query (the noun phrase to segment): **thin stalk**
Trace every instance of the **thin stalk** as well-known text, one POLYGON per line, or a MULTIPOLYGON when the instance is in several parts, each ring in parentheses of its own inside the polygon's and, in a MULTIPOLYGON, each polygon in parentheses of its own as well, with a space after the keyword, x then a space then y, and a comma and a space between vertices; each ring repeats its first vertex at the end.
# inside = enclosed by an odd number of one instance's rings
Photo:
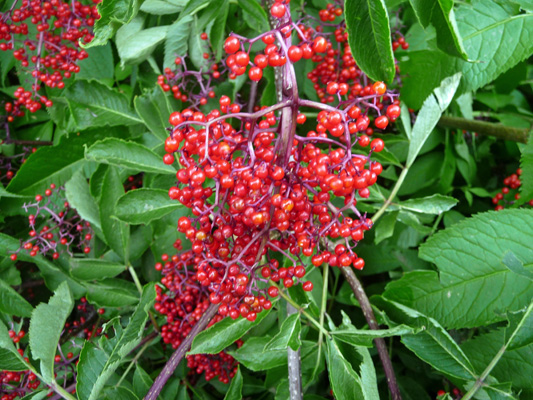
POLYGON ((490 374, 503 355, 507 349, 507 344, 503 345, 498 352, 474 384, 470 389, 462 398, 464 400, 468 400, 472 398, 478 390, 482 387, 485 380, 490 374))
MULTIPOLYGON (((318 328, 318 330, 328 337, 330 337, 330 333, 314 318, 302 308, 293 300, 286 294, 284 292, 280 291, 279 290, 279 295, 284 299, 291 305, 300 313, 310 320, 310 322, 318 328)), ((277 287, 277 285, 272 281, 270 281, 270 284, 277 287)))
POLYGON ((527 141, 528 134, 531 128, 516 128, 505 126, 501 124, 476 120, 472 120, 458 117, 448 116, 441 116, 438 125, 444 127, 459 129, 477 133, 482 135, 495 137, 500 139, 526 143, 527 141))
POLYGON ((194 339, 199 333, 205 329, 211 320, 216 314, 218 310, 218 306, 212 303, 194 326, 191 331, 172 355, 154 382, 144 399, 145 400, 156 400, 167 381, 173 374, 175 370, 191 346, 194 339))
POLYGON ((394 187, 389 196, 385 202, 372 218, 374 224, 383 214, 393 201, 405 179, 409 169, 408 167, 404 167, 394 187))
POLYGON ((147 348, 151 345, 151 341, 147 341, 143 346, 138 352, 132 360, 119 380, 115 386, 116 387, 120 386, 120 385, 133 366, 138 360, 147 348))
MULTIPOLYGON (((131 265, 128 265, 127 268, 140 294, 142 294, 142 286, 138 277, 134 269, 131 265)), ((151 311, 148 311, 149 317, 154 328, 158 333, 159 331, 159 327, 156 320, 151 311)))
MULTIPOLYGON (((364 316, 371 330, 378 330, 379 328, 369 300, 363 288, 361 283, 356 276, 353 270, 349 267, 342 267, 341 271, 351 287, 353 292, 361 307, 364 316)), ((383 338, 375 338, 374 341, 385 372, 387 383, 393 400, 401 400, 401 394, 396 379, 394 371, 389 355, 385 341, 383 338)))

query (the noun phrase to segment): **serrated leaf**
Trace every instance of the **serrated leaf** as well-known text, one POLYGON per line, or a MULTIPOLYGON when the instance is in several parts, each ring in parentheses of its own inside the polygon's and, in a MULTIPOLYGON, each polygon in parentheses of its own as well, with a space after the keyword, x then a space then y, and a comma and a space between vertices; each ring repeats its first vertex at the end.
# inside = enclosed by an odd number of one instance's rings
MULTIPOLYGON (((64 281, 68 282, 68 285, 76 297, 80 297, 85 293, 85 289, 78 282, 67 275, 59 268, 43 256, 38 254, 32 258, 25 250, 18 253, 18 260, 36 264, 40 271, 41 275, 44 279, 47 287, 52 290, 56 290, 64 281)), ((0 254, 6 256, 14 253, 20 248, 20 242, 19 240, 4 234, 0 232, 0 254)))
POLYGON ((183 207, 178 201, 170 199, 167 191, 160 189, 152 189, 143 188, 130 191, 120 197, 116 205, 116 216, 122 221, 132 224, 148 224, 150 221, 161 218, 175 210, 183 207))
POLYGON ((383 0, 346 0, 344 5, 345 11, 345 17, 348 35, 348 41, 354 58, 359 68, 373 80, 391 82, 395 74, 395 67, 391 41, 391 35, 387 10, 383 0))
POLYGON ((132 316, 128 324, 119 337, 111 342, 112 346, 104 346, 108 339, 102 338, 98 346, 88 341, 86 341, 81 353, 78 365, 78 378, 76 388, 76 392, 80 400, 93 400, 97 399, 106 382, 123 361, 129 352, 134 349, 141 340, 144 330, 144 326, 148 318, 148 313, 155 301, 155 288, 152 282, 144 287, 141 299, 132 316))
POLYGON ((283 322, 279 331, 265 346, 263 351, 266 352, 274 350, 284 350, 289 347, 296 351, 301 345, 300 337, 301 325, 298 312, 287 317, 283 322))
POLYGON ((112 167, 107 170, 102 186, 102 193, 99 204, 101 225, 102 231, 108 245, 127 263, 126 257, 128 253, 129 237, 129 226, 126 224, 112 217, 115 213, 115 207, 117 200, 125 193, 116 168, 112 167))
POLYGON ((504 320, 502 310, 515 311, 523 308, 528 305, 533 294, 533 282, 509 270, 502 262, 504 254, 511 250, 525 264, 533 263, 531 249, 533 241, 533 210, 521 209, 482 213, 461 221, 429 238, 427 242, 420 247, 420 258, 437 264, 440 274, 440 282, 436 272, 429 271, 417 271, 405 274, 401 279, 388 284, 384 296, 415 309, 437 320, 448 328, 464 328, 485 325, 504 320))
POLYGON ((452 75, 457 72, 462 72, 464 78, 457 93, 463 93, 477 90, 496 79, 500 74, 508 70, 531 55, 533 51, 533 43, 530 39, 533 34, 533 14, 523 13, 518 15, 512 7, 506 7, 506 2, 475 0, 470 3, 461 5, 456 11, 456 21, 463 41, 463 45, 469 59, 479 61, 472 63, 455 57, 451 57, 437 50, 427 50, 413 51, 408 53, 409 58, 400 62, 400 70, 407 75, 403 82, 401 97, 412 108, 419 108, 423 101, 432 90, 437 87, 444 77, 452 75), (486 43, 493 43, 489 47, 486 43))
POLYGON ((82 280, 101 280, 107 278, 115 277, 126 270, 125 266, 122 264, 101 259, 72 258, 70 261, 72 277, 82 280))
POLYGON ((89 183, 81 170, 76 173, 73 176, 65 185, 65 193, 70 206, 74 208, 83 219, 91 223, 91 227, 94 229, 101 230, 100 217, 96 200, 91 196, 89 183))
POLYGON ((412 165, 424 144, 443 113, 449 105, 453 98, 461 79, 461 74, 459 73, 447 78, 443 79, 439 87, 433 91, 424 102, 422 108, 418 114, 417 118, 412 130, 407 160, 407 165, 408 169, 412 165))
POLYGON ((94 39, 84 47, 87 48, 105 45, 108 41, 123 24, 126 24, 134 18, 138 11, 139 7, 139 0, 107 0, 97 6, 100 18, 96 20, 94 27, 94 39))
POLYGON ((248 330, 257 325, 269 314, 270 310, 266 310, 258 314, 256 320, 251 322, 244 318, 240 318, 233 320, 230 318, 225 318, 197 335, 193 342, 189 355, 198 354, 216 354, 232 344, 243 336, 248 330))
POLYGON ((158 26, 140 30, 127 30, 128 25, 124 25, 117 33, 116 41, 118 53, 122 63, 124 64, 133 65, 139 64, 150 56, 158 44, 162 43, 165 39, 170 26, 158 26))
POLYGON ((191 24, 193 20, 193 16, 186 15, 170 26, 165 43, 164 56, 164 60, 163 64, 164 68, 170 67, 171 68, 175 67, 175 60, 177 56, 185 56, 188 50, 189 36, 191 33, 191 24))
POLYGON ((124 125, 128 126, 143 122, 130 107, 128 100, 124 95, 100 83, 93 81, 77 80, 64 92, 64 97, 68 100, 71 112, 77 128, 81 130, 93 127, 115 126, 124 125))
POLYGON ((169 117, 172 111, 173 111, 167 96, 163 91, 159 85, 157 85, 149 92, 135 98, 134 103, 135 109, 146 125, 154 135, 163 141, 170 135, 166 128, 169 126, 169 117))
POLYGON ((9 285, 0 278, 0 311, 5 313, 9 315, 14 315, 20 317, 30 317, 34 308, 17 292, 9 285))
POLYGON ((430 24, 435 28, 437 35, 437 44, 440 49, 453 56, 457 56, 467 60, 468 57, 463 47, 462 40, 459 33, 455 19, 454 10, 454 4, 452 0, 409 0, 417 17, 422 26, 426 29, 430 24))
POLYGON ((414 334, 407 334, 402 336, 402 342, 421 359, 431 365, 436 369, 448 375, 461 379, 476 379, 477 377, 473 368, 468 358, 457 344, 440 324, 435 320, 415 310, 384 298, 379 298, 376 303, 386 312, 387 317, 398 323, 403 323, 416 328, 418 333, 414 334))
POLYGON ((257 31, 260 32, 268 31, 270 29, 267 14, 263 8, 258 1, 254 0, 238 0, 238 4, 240 8, 247 12, 254 20, 253 26, 255 26, 257 31))
POLYGON ((83 145, 93 143, 101 137, 92 133, 83 133, 78 136, 74 135, 70 137, 63 137, 60 143, 56 146, 44 146, 40 148, 27 159, 10 183, 7 188, 10 192, 21 194, 36 195, 44 192, 52 182, 59 186, 65 183, 73 174, 76 170, 82 166, 85 161, 83 157, 83 145), (56 156, 61 153, 61 157, 56 156))
POLYGON ((34 310, 31 316, 29 330, 29 342, 33 358, 40 360, 40 372, 45 383, 49 384, 54 381, 54 358, 56 354, 58 343, 65 324, 66 320, 72 311, 74 304, 72 295, 67 283, 63 282, 58 288, 47 304, 41 303, 34 310))
POLYGON ((155 15, 163 15, 174 14, 180 12, 186 4, 186 0, 146 0, 141 4, 140 10, 147 13, 155 15))
POLYGON ((235 375, 232 379, 231 383, 226 394, 224 398, 224 400, 238 400, 242 399, 243 378, 241 372, 240 373, 240 368, 239 366, 235 375))
POLYGON ((141 144, 126 141, 114 138, 110 138, 97 142, 86 150, 85 155, 87 159, 116 166, 133 170, 139 172, 149 172, 174 175, 177 171, 171 166, 164 164, 160 156, 141 144))
MULTIPOLYGON (((491 372, 491 376, 495 378, 500 382, 512 382, 514 390, 526 390, 531 391, 531 377, 533 373, 533 344, 529 344, 528 346, 506 351, 502 356, 500 360, 494 367, 491 372)), ((494 357, 505 343, 505 333, 503 329, 499 329, 483 334, 479 335, 472 339, 462 343, 461 347, 472 363, 477 373, 480 374, 485 370, 494 357)))
POLYGON ((209 53, 209 48, 206 41, 202 40, 201 37, 202 30, 199 21, 195 15, 190 26, 189 39, 189 43, 188 47, 189 51, 189 56, 191 61, 198 71, 207 72, 209 67, 209 60, 204 58, 203 55, 205 53, 209 53))
POLYGON ((509 326, 506 330, 506 346, 508 350, 516 349, 527 346, 533 343, 533 303, 532 301, 525 311, 516 313, 509 313, 509 326))
POLYGON ((133 386, 135 394, 140 398, 142 398, 146 395, 153 383, 153 380, 147 372, 138 364, 137 364, 135 368, 133 379, 133 386))
POLYGON ((12 340, 9 336, 8 329, 0 319, 0 369, 10 371, 24 371, 28 369, 22 357, 18 352, 12 340))
POLYGON ((97 304, 100 307, 121 307, 130 306, 138 303, 139 299, 139 294, 134 284, 128 281, 110 278, 94 283, 86 283, 85 286, 87 290, 87 298, 89 302, 97 304))
POLYGON ((82 60, 78 61, 78 66, 80 67, 80 71, 75 75, 76 79, 97 80, 107 85, 113 85, 114 69, 114 62, 112 48, 110 43, 106 44, 108 45, 89 48, 87 49, 88 57, 82 60))
POLYGON ((409 199, 398 203, 388 208, 393 210, 397 208, 421 213, 438 215, 451 209, 458 203, 458 200, 452 197, 439 194, 435 194, 427 197, 414 199, 409 199))
POLYGON ((523 263, 511 252, 507 252, 504 256, 502 261, 505 266, 510 270, 516 274, 518 274, 530 280, 533 280, 533 271, 525 268, 523 263))
POLYGON ((348 329, 350 330, 338 329, 330 333, 337 339, 343 342, 357 346, 372 347, 374 339, 379 338, 397 336, 416 333, 418 331, 412 327, 402 324, 388 329, 370 330, 348 329))
POLYGON ((344 345, 334 338, 326 340, 328 350, 327 355, 327 360, 330 383, 334 395, 337 400, 351 400, 355 399, 374 400, 379 400, 379 395, 377 389, 377 381, 372 360, 368 351, 365 347, 347 347, 350 345, 344 345), (358 369, 355 364, 358 360, 360 364, 358 369))

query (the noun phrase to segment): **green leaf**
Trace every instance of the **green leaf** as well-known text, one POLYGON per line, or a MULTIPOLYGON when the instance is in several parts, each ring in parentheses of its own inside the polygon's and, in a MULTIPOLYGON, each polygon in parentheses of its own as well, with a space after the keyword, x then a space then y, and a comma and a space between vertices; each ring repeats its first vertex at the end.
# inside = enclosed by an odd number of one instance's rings
POLYGON ((182 57, 186 55, 188 48, 188 39, 191 32, 191 24, 193 20, 193 16, 186 15, 170 26, 166 39, 164 49, 164 60, 163 64, 164 68, 175 68, 175 60, 178 55, 182 57))
POLYGON ((372 330, 360 330, 356 329, 342 330, 336 330, 331 332, 334 337, 339 340, 346 343, 358 346, 371 347, 373 346, 373 339, 379 338, 397 336, 401 336, 417 332, 418 330, 406 325, 402 324, 388 329, 372 330))
POLYGON ((209 53, 209 49, 208 45, 205 41, 201 39, 202 28, 199 23, 197 16, 194 16, 192 23, 190 27, 189 36, 189 43, 188 47, 189 51, 189 56, 191 61, 198 71, 207 72, 209 67, 209 60, 204 58, 203 55, 205 53, 209 53))
POLYGON ((179 19, 185 18, 187 16, 192 16, 199 12, 201 10, 209 6, 210 0, 188 0, 183 10, 180 14, 179 19))
POLYGON ((197 335, 193 342, 189 355, 200 354, 217 354, 232 344, 243 336, 248 330, 257 325, 269 314, 270 310, 266 310, 258 314, 255 321, 251 322, 244 318, 239 318, 235 321, 230 318, 225 318, 197 335))
POLYGON ((242 375, 240 371, 240 367, 239 366, 235 375, 232 379, 231 383, 226 394, 224 398, 224 400, 238 400, 242 399, 242 395, 243 379, 242 375))
POLYGON ((107 0, 97 6, 100 18, 96 20, 94 27, 94 38, 90 43, 84 46, 86 48, 105 45, 108 41, 123 24, 126 24, 132 20, 138 12, 139 6, 139 0, 107 0))
POLYGON ((529 135, 528 143, 522 149, 520 161, 520 168, 522 169, 522 173, 520 177, 521 184, 520 191, 520 197, 521 195, 520 203, 524 204, 523 203, 533 199, 533 133, 529 135))
POLYGON ((238 0, 238 4, 241 9, 248 13, 249 16, 254 19, 253 25, 258 32, 264 32, 270 30, 267 14, 263 8, 258 1, 254 0, 238 0))
POLYGON ((16 291, 12 287, 2 280, 0 278, 0 311, 5 313, 9 315, 13 315, 21 317, 30 317, 34 308, 16 291))
POLYGON ((65 185, 65 193, 70 206, 74 208, 83 219, 91 223, 92 228, 95 229, 101 230, 100 217, 97 204, 90 192, 90 187, 88 182, 84 175, 82 170, 79 170, 65 185))
POLYGON ((92 160, 133 170, 139 172, 147 172, 167 174, 175 175, 176 171, 172 166, 164 164, 161 157, 148 148, 140 144, 133 142, 128 142, 120 139, 110 138, 97 142, 86 150, 85 155, 87 159, 92 160))
POLYGON ((376 245, 393 235, 395 226, 398 217, 399 211, 393 211, 386 214, 382 217, 377 226, 375 232, 375 243, 376 245))
POLYGON ((391 82, 395 74, 395 67, 391 41, 391 35, 387 10, 383 0, 345 0, 345 14, 348 36, 348 41, 354 58, 359 68, 373 80, 391 82))
POLYGON ((9 336, 8 329, 0 319, 0 369, 10 371, 24 371, 28 369, 28 367, 25 363, 22 357, 18 352, 12 340, 9 336))
POLYGON ((213 23, 209 33, 209 40, 215 56, 215 61, 219 62, 225 53, 223 49, 223 44, 226 38, 226 23, 228 18, 229 8, 229 3, 225 0, 217 16, 213 23))
MULTIPOLYGON (((506 351, 502 356, 500 360, 491 371, 491 376, 495 378, 500 382, 512 382, 512 385, 515 390, 525 390, 531 393, 531 377, 533 373, 533 344, 529 344, 528 346, 506 351)), ((505 343, 505 329, 499 329, 483 334, 479 335, 474 338, 463 343, 461 346, 464 352, 471 361, 478 375, 480 375, 505 343)))
POLYGON ((33 358, 41 360, 40 365, 40 372, 45 383, 49 384, 54 381, 54 358, 56 354, 58 343, 65 324, 66 320, 72 311, 74 303, 70 289, 66 283, 62 283, 54 293, 47 304, 40 303, 34 310, 30 321, 29 334, 29 342, 33 358))
POLYGON ((443 112, 446 110, 453 98, 461 79, 461 74, 458 73, 451 77, 443 79, 439 87, 433 91, 424 102, 422 108, 418 114, 417 118, 412 130, 407 161, 407 167, 410 167, 413 163, 424 144, 439 120, 443 112))
POLYGON ((169 27, 169 25, 152 27, 146 29, 142 29, 142 24, 138 25, 135 20, 122 27, 117 33, 116 40, 117 50, 122 64, 134 65, 139 64, 150 56, 156 47, 165 40, 169 27), (129 29, 130 24, 134 24, 133 29, 129 29))
POLYGON ((398 203, 390 208, 394 210, 396 208, 422 213, 438 215, 451 209, 458 203, 458 200, 452 197, 439 194, 435 194, 427 197, 414 199, 410 199, 398 203))
POLYGON ((148 318, 148 313, 155 301, 155 287, 152 282, 144 287, 141 299, 124 331, 119 332, 115 329, 117 336, 113 340, 102 337, 98 346, 88 341, 86 341, 80 355, 78 366, 78 376, 76 392, 80 400, 93 400, 97 399, 106 382, 127 356, 137 345, 141 341, 144 330, 144 326, 148 318))
POLYGON ((388 317, 396 322, 400 322, 416 328, 418 333, 414 334, 409 333, 402 336, 402 342, 421 359, 431 365, 436 369, 448 375, 461 379, 476 379, 476 375, 474 369, 469 360, 460 348, 442 326, 435 320, 417 311, 387 299, 379 298, 375 303, 386 312, 388 317))
POLYGON ((146 395, 153 383, 153 380, 147 372, 137 363, 135 369, 133 380, 133 386, 135 394, 140 398, 142 398, 146 395))
POLYGON ((453 9, 454 5, 453 0, 409 0, 417 17, 422 26, 426 29, 430 24, 434 27, 437 33, 437 46, 442 50, 450 55, 460 57, 466 60, 469 59, 463 47, 462 41, 458 30, 453 9))
POLYGON ((407 74, 404 80, 401 95, 403 100, 412 108, 419 108, 423 101, 429 94, 445 77, 450 76, 457 72, 462 72, 464 78, 457 93, 463 93, 477 90, 496 79, 499 75, 508 70, 531 55, 533 51, 533 43, 530 39, 533 34, 533 14, 523 13, 519 15, 513 7, 507 7, 505 2, 474 0, 470 3, 462 5, 456 11, 456 21, 463 41, 463 45, 469 59, 479 61, 474 63, 465 61, 455 57, 451 57, 437 50, 427 50, 412 51, 408 53, 408 59, 401 60, 400 65, 401 72, 407 74))
POLYGON ((300 336, 301 326, 298 312, 287 317, 283 322, 279 331, 265 346, 263 351, 266 352, 280 349, 284 350, 289 347, 296 351, 301 345, 300 336))
POLYGON ((533 303, 532 301, 525 311, 516 313, 509 313, 509 326, 506 330, 506 349, 511 350, 527 346, 533 343, 533 303))
POLYGON ((101 259, 87 259, 83 258, 79 259, 73 258, 70 260, 71 268, 71 273, 73 277, 82 280, 101 280, 106 278, 115 277, 126 270, 125 266, 122 264, 101 259))
POLYGON ((102 194, 100 200, 100 216, 102 231, 108 245, 127 263, 126 257, 128 253, 129 237, 129 227, 124 223, 112 217, 115 213, 115 206, 117 201, 124 193, 124 189, 120 180, 118 173, 115 168, 109 168, 104 178, 102 189, 102 194))
POLYGON ((132 224, 147 224, 151 221, 162 217, 170 213, 175 210, 184 207, 176 200, 170 199, 167 191, 160 189, 150 189, 143 188, 135 190, 129 191, 119 199, 116 205, 116 216, 122 221, 132 224))
POLYGON ((163 15, 174 14, 180 12, 183 8, 186 3, 186 0, 146 0, 141 4, 140 10, 149 14, 158 15, 163 15))
POLYGON ((80 71, 75 74, 76 79, 97 80, 112 87, 115 69, 112 48, 110 42, 107 45, 103 46, 89 48, 87 49, 88 57, 78 62, 78 66, 80 67, 80 71))
POLYGON ((118 387, 108 387, 104 389, 104 395, 103 400, 140 400, 131 390, 121 386, 118 387))
POLYGON ((128 100, 124 95, 100 83, 93 81, 77 80, 65 91, 64 96, 69 102, 71 113, 77 128, 81 130, 92 127, 116 126, 123 125, 132 125, 143 122, 130 107, 128 100))
POLYGON ((511 252, 507 252, 504 256, 502 261, 505 266, 511 271, 524 277, 530 280, 533 280, 533 273, 530 269, 526 269, 521 261, 511 252))
POLYGON ((527 307, 533 294, 533 282, 509 270, 502 262, 504 255, 511 250, 525 264, 533 264, 531 249, 533 241, 533 210, 521 209, 482 213, 461 221, 430 237, 427 242, 420 247, 420 258, 437 264, 440 274, 440 282, 436 272, 430 271, 417 271, 405 274, 402 278, 388 284, 384 296, 417 310, 437 320, 447 328, 468 328, 491 324, 506 319, 501 310, 514 311, 527 307))
POLYGON ((169 135, 167 128, 169 125, 169 116, 173 110, 168 97, 163 91, 159 85, 156 85, 151 91, 135 98, 134 101, 135 109, 146 125, 154 135, 164 141, 169 135))
POLYGON ((60 143, 56 146, 44 146, 40 148, 27 159, 18 172, 8 185, 7 190, 14 193, 21 194, 34 195, 42 193, 53 183, 59 186, 65 183, 73 174, 85 161, 83 157, 83 144, 92 144, 99 136, 88 132, 83 133, 78 136, 74 135, 70 137, 63 137, 60 143), (56 156, 61 153, 60 157, 56 156))
POLYGON ((368 351, 365 347, 360 347, 344 345, 334 338, 326 340, 328 352, 327 353, 327 361, 331 386, 334 395, 337 400, 350 400, 357 399, 372 400, 374 399, 379 400, 379 395, 377 389, 377 381, 372 360, 368 351), (360 362, 359 368, 356 365, 356 361, 360 362))
POLYGON ((112 279, 106 279, 93 284, 88 283, 85 285, 87 290, 87 298, 89 302, 94 303, 101 307, 121 307, 130 306, 138 303, 139 299, 138 291, 133 283, 123 280, 110 278, 112 279))

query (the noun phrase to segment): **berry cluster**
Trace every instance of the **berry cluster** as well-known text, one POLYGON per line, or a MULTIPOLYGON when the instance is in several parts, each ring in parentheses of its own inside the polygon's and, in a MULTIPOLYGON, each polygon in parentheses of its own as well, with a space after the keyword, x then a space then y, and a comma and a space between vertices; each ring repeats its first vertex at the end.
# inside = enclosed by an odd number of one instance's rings
MULTIPOLYGON (((29 394, 39 387, 41 383, 35 374, 29 370, 21 371, 16 371, 0 370, 0 400, 13 400, 18 397, 21 398, 29 394)), ((21 330, 18 334, 13 330, 9 330, 9 335, 12 339, 14 343, 18 343, 21 338, 25 336, 25 332, 21 330)), ((24 357, 24 350, 18 349, 19 354, 24 357)), ((25 357, 26 362, 30 361, 25 357)))
MULTIPOLYGON (((293 64, 304 58, 329 63, 338 53, 327 54, 333 48, 326 35, 293 22, 285 2, 275 2, 270 11, 277 21, 274 29, 251 39, 232 34, 224 43, 226 55, 224 72, 231 78, 247 72, 252 82, 261 79, 263 68, 281 66, 285 88, 280 103, 267 107, 256 107, 252 97, 245 113, 242 105, 223 95, 218 98, 218 106, 204 112, 202 103, 189 94, 190 107, 170 115, 171 133, 165 143, 164 163, 172 164, 178 160, 181 167, 176 174, 178 184, 169 189, 169 197, 190 208, 193 216, 179 218, 178 229, 191 243, 191 250, 175 258, 195 270, 190 278, 199 282, 209 293, 209 302, 219 305, 219 315, 255 320, 257 313, 272 306, 267 296, 276 297, 280 290, 270 282, 280 282, 287 288, 302 282, 304 290, 312 290, 312 283, 305 280, 306 266, 327 263, 331 266, 363 268, 364 262, 353 250, 373 222, 356 209, 357 202, 370 196, 369 189, 382 171, 381 163, 371 160, 372 153, 384 150, 382 138, 369 139, 371 133, 369 111, 375 115, 374 126, 383 130, 400 115, 397 97, 383 82, 360 85, 368 79, 358 70, 350 54, 346 53, 344 63, 352 62, 357 75, 343 76, 341 70, 348 68, 337 61, 317 77, 337 106, 325 104, 334 102, 323 95, 320 103, 299 98, 293 64), (253 44, 261 40, 265 47, 251 60, 250 51, 253 44), (326 238, 339 242, 332 253, 320 241, 326 238), (319 109, 315 122, 307 119, 307 109, 319 109), (292 45, 292 32, 301 39, 299 45, 292 45), (333 74, 325 72, 337 68, 341 71, 333 74), (276 257, 286 258, 281 266, 276 257)), ((193 75, 198 82, 215 77, 204 72, 193 75)), ((179 92, 160 79, 164 89, 179 92)), ((344 43, 347 35, 336 34, 344 43)), ((182 75, 186 71, 181 57, 182 75)), ((338 8, 330 8, 336 17, 338 8)))
MULTIPOLYGON (((170 344, 175 350, 187 336, 193 327, 207 309, 209 305, 209 299, 207 290, 199 284, 195 273, 191 266, 198 257, 189 251, 171 257, 163 254, 162 263, 156 263, 156 270, 161 271, 163 275, 161 282, 167 290, 163 291, 160 286, 156 286, 156 299, 155 310, 166 316, 167 323, 161 327, 161 335, 164 343, 170 344)), ((237 371, 237 362, 225 352, 213 355, 195 355, 187 357, 187 364, 190 369, 197 374, 205 373, 205 379, 210 380, 217 376, 220 382, 228 383, 237 371)), ((216 316, 209 325, 213 324, 221 320, 222 316, 216 316)), ((179 239, 175 247, 180 248, 179 239)), ((238 346, 243 343, 239 341, 238 346)))
MULTIPOLYGON (((495 206, 495 210, 499 211, 505 208, 506 205, 512 205, 516 200, 520 199, 520 195, 518 191, 521 185, 520 175, 522 174, 522 169, 518 168, 515 173, 505 178, 503 181, 504 186, 499 193, 498 193, 493 197, 492 202, 495 206)), ((533 199, 530 199, 526 204, 533 207, 533 199)))
POLYGON ((99 15, 95 5, 100 0, 93 0, 93 5, 85 5, 78 1, 43 0, 24 0, 20 3, 15 0, 9 10, 0 14, 0 50, 4 51, 13 50, 13 57, 21 62, 22 67, 31 69, 33 80, 30 91, 20 87, 14 93, 16 100, 12 103, 6 103, 5 108, 9 115, 8 119, 9 123, 15 117, 24 115, 23 107, 31 112, 35 112, 43 106, 49 107, 53 105, 52 101, 38 93, 42 84, 55 89, 65 87, 64 79, 69 78, 81 69, 76 63, 88 57, 87 52, 79 47, 79 42, 88 43, 93 39, 92 28, 99 15), (34 37, 29 33, 37 30, 34 37), (30 27, 28 22, 34 26, 30 27))
POLYGON ((10 256, 13 261, 17 261, 17 254, 23 249, 27 250, 32 257, 38 254, 50 255, 54 260, 60 258, 60 251, 66 251, 70 256, 74 255, 71 248, 76 247, 87 254, 91 251, 90 244, 93 234, 90 224, 82 219, 75 210, 70 207, 63 194, 64 188, 51 184, 49 189, 44 192, 45 196, 36 195, 34 203, 24 204, 23 208, 27 212, 34 210, 28 217, 30 238, 21 243, 21 247, 10 256))

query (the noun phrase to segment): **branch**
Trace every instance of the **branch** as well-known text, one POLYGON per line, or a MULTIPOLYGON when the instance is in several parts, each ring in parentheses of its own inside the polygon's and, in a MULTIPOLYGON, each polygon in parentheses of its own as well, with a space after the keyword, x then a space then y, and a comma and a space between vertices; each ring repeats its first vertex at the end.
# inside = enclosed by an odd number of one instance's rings
MULTIPOLYGON (((378 330, 379 328, 370 303, 360 281, 359 281, 351 267, 342 267, 341 271, 351 287, 353 292, 359 303, 369 326, 371 330, 378 330)), ((383 338, 375 338, 374 341, 385 372, 388 386, 393 400, 401 400, 401 394, 396 379, 393 367, 390 359, 385 341, 383 338)))
POLYGON ((52 146, 54 142, 50 141, 29 140, 16 140, 6 139, 3 144, 25 145, 32 146, 52 146))
POLYGON ((501 124, 476 120, 472 120, 458 117, 448 116, 441 116, 438 126, 458 129, 465 130, 487 136, 492 136, 500 139, 513 141, 523 143, 527 142, 528 133, 530 129, 508 127, 501 124))
POLYGON ((172 375, 179 364, 184 357, 186 353, 190 348, 194 339, 199 333, 205 329, 211 320, 216 314, 218 310, 218 306, 212 303, 194 326, 188 335, 172 355, 158 376, 145 397, 144 400, 156 400, 167 381, 172 375))

